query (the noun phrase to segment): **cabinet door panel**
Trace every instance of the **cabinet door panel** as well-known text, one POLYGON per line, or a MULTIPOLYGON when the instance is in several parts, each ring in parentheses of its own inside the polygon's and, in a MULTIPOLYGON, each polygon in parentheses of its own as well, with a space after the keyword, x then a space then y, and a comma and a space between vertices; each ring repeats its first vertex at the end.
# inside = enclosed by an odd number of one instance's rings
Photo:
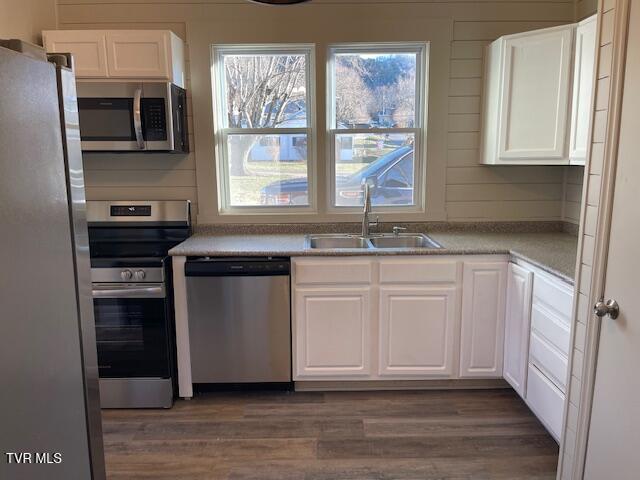
POLYGON ((428 377, 435 376, 450 376, 453 372, 454 331, 456 326, 457 291, 456 287, 438 288, 418 287, 412 288, 386 287, 380 289, 380 310, 379 333, 380 339, 379 375, 414 376, 428 377))
POLYGON ((533 280, 534 273, 510 262, 508 274, 506 306, 505 323, 504 358, 503 374, 506 379, 521 397, 525 397, 528 356, 529 331, 530 326, 533 280))
POLYGON ((463 277, 463 290, 461 334, 460 377, 476 377, 493 378, 502 376, 504 327, 507 262, 465 262, 463 277))
POLYGON ((499 160, 515 161, 543 160, 547 163, 568 164, 568 156, 566 152, 568 134, 567 129, 572 58, 573 26, 569 25, 508 36, 504 41, 504 63, 502 71, 504 75, 500 97, 501 107, 498 133, 499 137, 499 160))
POLYGON ((544 373, 546 377, 554 383, 556 387, 564 393, 566 390, 568 359, 549 344, 543 337, 539 336, 536 332, 531 332, 530 355, 530 363, 536 366, 540 371, 544 373))
POLYGON ((127 31, 126 33, 108 32, 107 37, 107 52, 109 76, 114 77, 133 77, 170 79, 170 73, 167 67, 170 63, 169 56, 169 37, 166 32, 156 31, 141 31, 135 32, 127 31))
POLYGON ((103 78, 108 76, 107 67, 105 32, 93 30, 92 31, 72 30, 74 31, 47 31, 43 32, 43 38, 45 47, 47 52, 58 53, 72 53, 74 57, 76 78, 99 77, 103 78))
POLYGON ((527 395, 526 402, 538 418, 545 426, 555 439, 559 442, 562 428, 563 413, 565 397, 559 389, 543 374, 533 365, 530 364, 528 370, 528 376, 527 395))
POLYGON ((328 376, 332 377, 353 376, 367 376, 370 372, 370 288, 296 288, 294 292, 294 326, 296 342, 295 371, 298 377, 328 376))
POLYGON ((572 165, 585 165, 589 135, 592 108, 593 88, 596 46, 596 17, 594 16, 580 23, 576 30, 576 38, 573 80, 573 92, 571 126, 569 157, 572 165))

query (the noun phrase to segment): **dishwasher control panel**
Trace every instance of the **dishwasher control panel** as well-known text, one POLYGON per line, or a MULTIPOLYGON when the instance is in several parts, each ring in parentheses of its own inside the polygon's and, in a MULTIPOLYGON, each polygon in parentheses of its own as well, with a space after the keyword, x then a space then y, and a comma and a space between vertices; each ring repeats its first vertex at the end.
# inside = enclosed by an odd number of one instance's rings
POLYGON ((220 258, 202 257, 204 258, 190 259, 186 261, 185 268, 185 276, 231 276, 235 275, 242 276, 290 275, 290 260, 282 258, 267 258, 245 259, 220 258))

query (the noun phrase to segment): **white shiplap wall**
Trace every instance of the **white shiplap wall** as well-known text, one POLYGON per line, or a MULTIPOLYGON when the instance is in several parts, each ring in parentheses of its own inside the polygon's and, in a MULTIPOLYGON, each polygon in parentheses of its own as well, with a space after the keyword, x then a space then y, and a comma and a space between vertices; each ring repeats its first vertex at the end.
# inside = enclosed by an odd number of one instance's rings
POLYGON ((574 349, 572 355, 568 394, 569 398, 566 414, 566 428, 562 448, 562 463, 561 480, 568 480, 574 478, 574 457, 576 450, 576 435, 581 404, 582 375, 586 345, 586 335, 589 321, 592 317, 591 300, 591 289, 592 271, 595 249, 596 226, 598 219, 609 105, 610 82, 612 73, 612 56, 614 36, 615 0, 599 0, 602 14, 599 25, 599 44, 594 122, 591 137, 591 152, 585 168, 588 173, 584 188, 583 200, 585 204, 581 212, 583 222, 581 226, 579 246, 581 250, 576 274, 577 301, 574 325, 574 349))
MULTIPOLYGON (((454 22, 450 64, 449 115, 441 120, 448 125, 446 192, 447 218, 452 221, 501 220, 562 220, 565 195, 564 172, 562 168, 536 167, 491 167, 478 165, 480 118, 484 46, 501 35, 573 22, 576 6, 572 0, 544 1, 450 1, 416 0, 399 2, 386 0, 348 0, 337 2, 330 0, 316 0, 305 8, 332 9, 345 6, 345 14, 353 15, 356 22, 358 9, 379 9, 382 18, 415 15, 427 18, 453 18, 454 22)), ((170 3, 163 0, 142 0, 132 6, 123 0, 58 0, 59 29, 122 28, 169 28, 185 39, 188 22, 214 17, 218 11, 231 16, 235 10, 241 15, 259 15, 263 7, 251 6, 243 0, 177 0, 170 3)), ((159 199, 187 198, 197 202, 195 155, 191 153, 188 157, 135 155, 87 155, 86 163, 87 195, 90 199, 154 198, 159 199)))
POLYGON ((563 220, 568 223, 577 224, 579 223, 581 207, 584 176, 584 166, 571 166, 566 168, 565 172, 564 185, 563 208, 563 220))

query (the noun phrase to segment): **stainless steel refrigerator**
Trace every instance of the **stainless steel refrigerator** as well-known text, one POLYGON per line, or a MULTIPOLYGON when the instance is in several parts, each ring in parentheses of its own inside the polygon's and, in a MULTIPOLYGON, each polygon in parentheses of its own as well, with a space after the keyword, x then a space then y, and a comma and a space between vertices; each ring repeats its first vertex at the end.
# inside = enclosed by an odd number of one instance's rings
POLYGON ((91 289, 83 172, 74 77, 71 70, 0 46, 0 413, 0 479, 105 479, 94 324, 91 289))

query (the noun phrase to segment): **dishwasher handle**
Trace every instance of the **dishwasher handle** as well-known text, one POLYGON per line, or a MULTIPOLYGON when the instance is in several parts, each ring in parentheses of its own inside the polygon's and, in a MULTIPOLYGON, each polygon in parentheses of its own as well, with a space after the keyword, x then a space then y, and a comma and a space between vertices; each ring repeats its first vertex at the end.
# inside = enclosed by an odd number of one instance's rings
POLYGON ((187 260, 185 267, 185 276, 190 277, 234 276, 265 276, 290 275, 290 259, 266 259, 244 260, 220 259, 201 259, 187 260))

